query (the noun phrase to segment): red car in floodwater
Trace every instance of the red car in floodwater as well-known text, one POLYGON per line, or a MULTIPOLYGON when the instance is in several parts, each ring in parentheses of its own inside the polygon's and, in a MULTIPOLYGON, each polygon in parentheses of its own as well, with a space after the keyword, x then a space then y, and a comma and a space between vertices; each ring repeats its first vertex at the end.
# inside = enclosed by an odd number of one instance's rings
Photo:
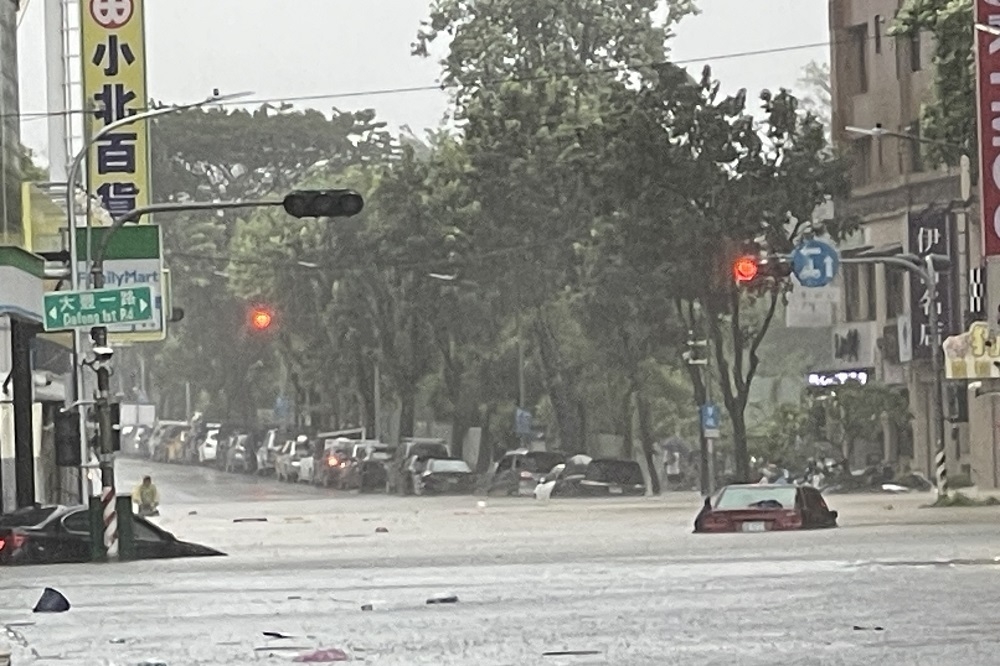
POLYGON ((836 527, 838 513, 829 509, 820 492, 811 486, 780 485, 731 485, 725 487, 718 495, 713 505, 709 497, 695 521, 695 532, 758 532, 836 527))

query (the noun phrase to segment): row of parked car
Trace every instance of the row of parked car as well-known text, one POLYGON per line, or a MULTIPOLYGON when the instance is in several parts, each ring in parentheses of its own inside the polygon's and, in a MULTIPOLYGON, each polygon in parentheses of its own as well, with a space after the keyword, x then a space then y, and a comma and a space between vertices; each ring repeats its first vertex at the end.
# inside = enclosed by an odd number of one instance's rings
POLYGON ((362 437, 364 432, 296 433, 275 428, 256 433, 196 419, 196 423, 161 421, 155 428, 131 430, 131 452, 156 461, 209 465, 228 472, 274 476, 279 481, 305 483, 328 488, 407 495, 484 492, 494 495, 536 495, 541 487, 546 495, 565 496, 605 495, 642 495, 647 491, 640 466, 632 460, 594 459, 588 456, 522 449, 507 452, 486 474, 477 475, 442 439, 406 438, 397 446, 362 437))

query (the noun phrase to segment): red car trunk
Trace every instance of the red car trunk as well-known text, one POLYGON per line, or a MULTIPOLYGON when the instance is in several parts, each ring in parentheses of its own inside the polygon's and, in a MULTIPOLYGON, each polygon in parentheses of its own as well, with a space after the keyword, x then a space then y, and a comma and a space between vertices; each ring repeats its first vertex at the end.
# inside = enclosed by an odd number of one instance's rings
POLYGON ((748 509, 714 510, 704 516, 703 523, 703 529, 707 532, 720 532, 735 531, 754 532, 799 529, 803 526, 803 518, 801 512, 797 509, 748 508, 748 509))

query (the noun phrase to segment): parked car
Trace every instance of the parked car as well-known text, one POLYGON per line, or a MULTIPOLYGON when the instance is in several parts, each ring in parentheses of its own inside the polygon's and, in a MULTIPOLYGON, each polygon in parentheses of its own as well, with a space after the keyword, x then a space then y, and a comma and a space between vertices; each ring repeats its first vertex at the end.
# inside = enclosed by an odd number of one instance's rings
MULTIPOLYGON (((91 560, 90 539, 90 512, 86 506, 33 506, 0 516, 0 565, 38 564, 86 562, 91 560)), ((132 522, 137 558, 144 559, 209 556, 219 556, 225 554, 208 547, 179 540, 173 535, 143 518, 133 515, 132 522)))
POLYGON ((345 489, 357 489, 363 492, 375 490, 384 490, 386 483, 386 468, 385 463, 392 458, 394 449, 389 445, 374 441, 355 444, 346 468, 342 470, 339 476, 340 488, 345 489))
POLYGON ((230 445, 226 450, 224 467, 224 471, 229 472, 236 472, 247 473, 251 472, 255 462, 250 449, 250 435, 245 433, 232 436, 230 445))
POLYGON ((298 469, 303 459, 312 456, 312 446, 307 436, 299 435, 296 439, 287 441, 275 461, 275 476, 280 481, 298 482, 299 478, 298 469))
POLYGON ((208 424, 204 437, 197 447, 198 462, 202 464, 215 462, 218 455, 218 451, 220 443, 221 424, 208 424))
POLYGON ((534 495, 539 496, 540 487, 547 484, 552 484, 551 493, 546 493, 554 496, 599 496, 644 495, 646 490, 645 482, 640 466, 635 461, 610 459, 591 459, 587 456, 573 456, 564 464, 558 465, 540 479, 534 495))
POLYGON ((491 478, 489 489, 489 494, 524 495, 531 495, 541 478, 557 465, 565 462, 567 458, 566 454, 560 452, 532 451, 525 449, 518 449, 506 453, 499 462, 491 478))
POLYGON ((443 441, 434 439, 409 439, 397 448, 393 457, 386 462, 386 490, 387 494, 397 493, 401 495, 411 494, 414 490, 414 476, 420 472, 424 462, 431 458, 447 459, 451 457, 450 449, 443 441))
POLYGON ((309 474, 307 480, 317 485, 325 487, 338 486, 339 477, 344 469, 348 466, 350 453, 356 441, 341 437, 324 440, 321 451, 310 460, 303 460, 303 465, 308 466, 309 474))
POLYGON ((470 494, 475 488, 475 475, 467 463, 462 459, 442 459, 430 458, 426 462, 422 470, 414 479, 414 491, 415 495, 432 494, 470 494))
POLYGON ((829 509, 821 493, 811 486, 754 484, 756 485, 729 485, 722 489, 713 503, 709 497, 695 521, 695 532, 758 532, 837 527, 838 513, 829 509))
POLYGON ((257 473, 261 475, 266 475, 274 473, 276 460, 287 440, 278 429, 270 429, 266 433, 260 447, 257 449, 256 456, 257 466, 256 464, 257 473))

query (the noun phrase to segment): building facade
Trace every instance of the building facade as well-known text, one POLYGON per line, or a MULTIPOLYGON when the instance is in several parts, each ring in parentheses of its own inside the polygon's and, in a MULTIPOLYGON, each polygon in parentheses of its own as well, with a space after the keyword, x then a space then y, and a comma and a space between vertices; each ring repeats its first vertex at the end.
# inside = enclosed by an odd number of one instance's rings
MULTIPOLYGON (((933 477, 933 462, 937 446, 934 424, 934 394, 930 369, 931 317, 937 318, 943 338, 963 330, 970 313, 969 299, 978 293, 979 270, 970 270, 969 256, 978 265, 979 236, 962 199, 959 169, 942 169, 926 162, 920 136, 921 106, 931 98, 933 40, 927 33, 914 38, 888 35, 902 0, 829 0, 832 90, 832 135, 835 147, 851 160, 852 196, 835 204, 838 217, 856 216, 862 229, 842 249, 844 256, 875 258, 903 254, 947 254, 953 261, 952 271, 941 274, 938 303, 929 302, 926 287, 917 276, 879 263, 841 266, 839 302, 832 343, 839 371, 864 372, 867 379, 897 386, 907 394, 913 419, 911 433, 886 434, 883 458, 933 477)), ((972 473, 964 389, 945 402, 948 420, 945 443, 950 474, 972 473)))

